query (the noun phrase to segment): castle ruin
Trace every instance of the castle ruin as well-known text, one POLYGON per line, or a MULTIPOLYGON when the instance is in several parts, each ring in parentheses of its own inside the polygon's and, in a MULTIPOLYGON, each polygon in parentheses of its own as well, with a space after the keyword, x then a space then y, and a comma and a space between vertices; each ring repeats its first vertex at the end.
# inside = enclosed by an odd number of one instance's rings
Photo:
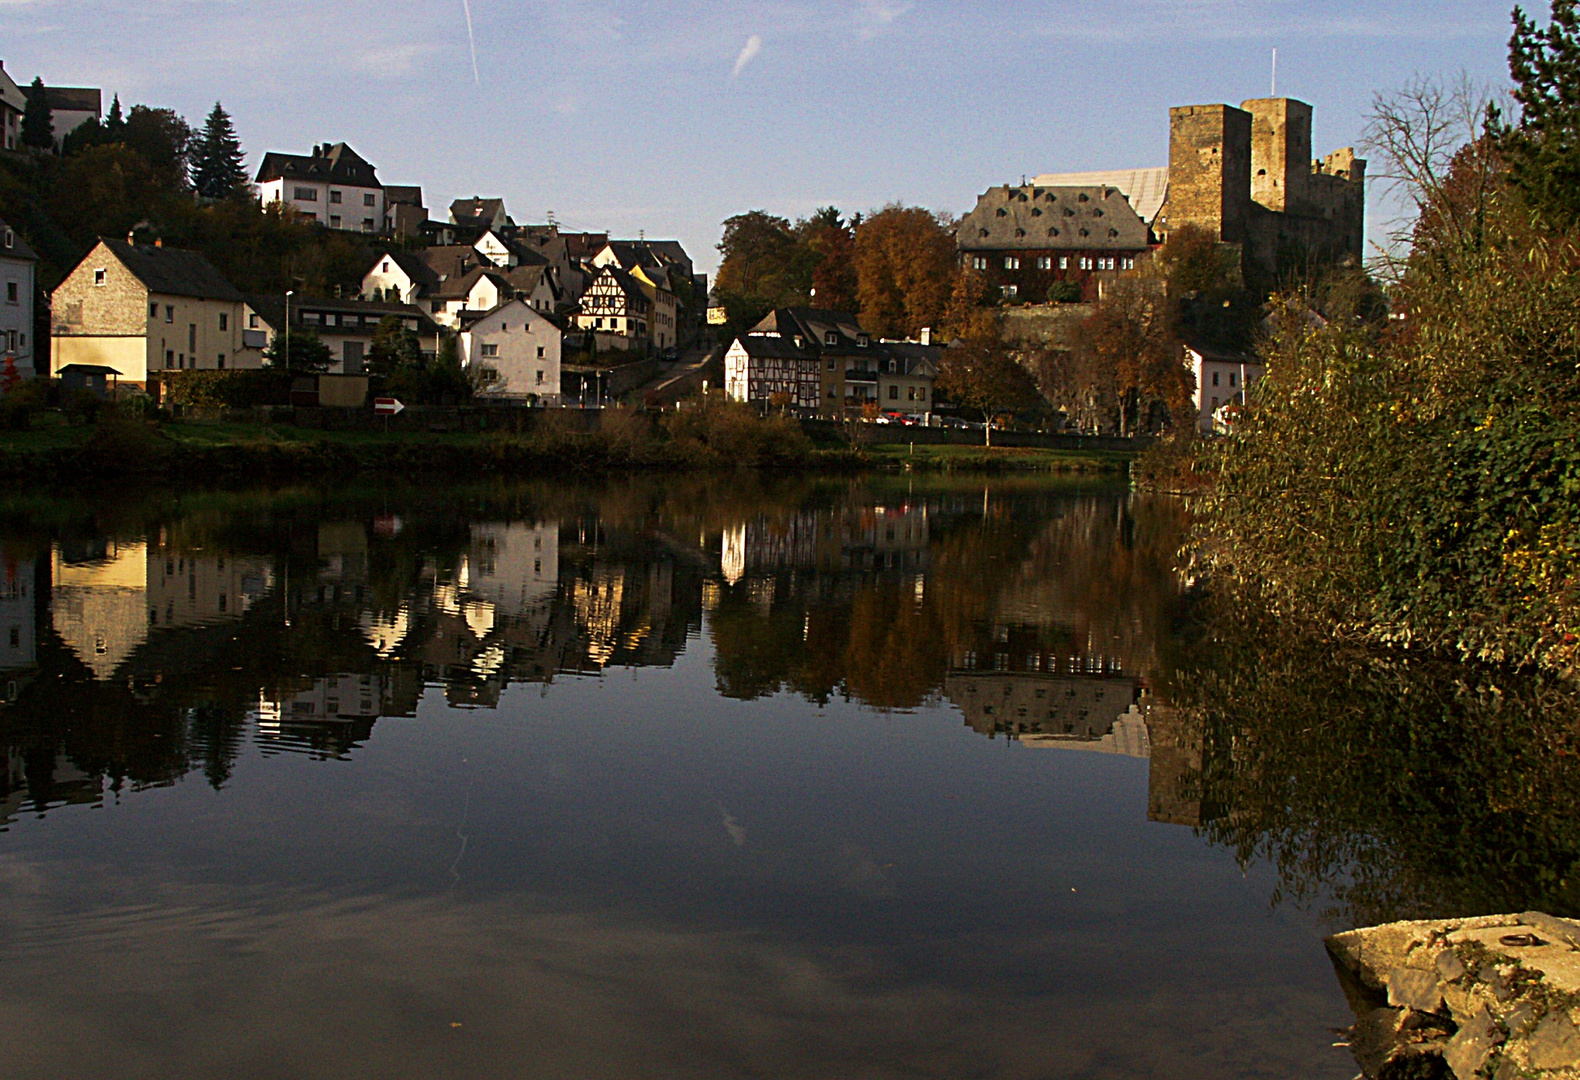
POLYGON ((1222 242, 1241 246, 1246 279, 1269 286, 1284 273, 1314 265, 1360 263, 1364 255, 1365 163, 1350 147, 1313 160, 1311 145, 1312 106, 1289 97, 1246 100, 1239 108, 1223 104, 1176 107, 1170 110, 1170 160, 1165 201, 1152 226, 1158 242, 1166 241, 1170 231, 1193 225, 1215 234, 1222 242))

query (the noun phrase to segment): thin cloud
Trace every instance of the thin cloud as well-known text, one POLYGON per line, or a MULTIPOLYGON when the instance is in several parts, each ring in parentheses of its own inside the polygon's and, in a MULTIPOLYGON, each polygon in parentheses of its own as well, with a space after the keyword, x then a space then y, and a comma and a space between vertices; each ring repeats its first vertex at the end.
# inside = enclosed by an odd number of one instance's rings
POLYGON ((887 31, 902 17, 913 9, 914 5, 908 0, 862 0, 854 14, 860 35, 864 38, 874 37, 887 31))
POLYGON ((753 33, 745 43, 735 62, 731 75, 731 79, 739 77, 743 70, 762 52, 763 42, 761 36, 753 33))
POLYGON ((433 51, 429 47, 414 45, 403 45, 384 49, 377 49, 364 51, 355 56, 352 63, 357 70, 378 78, 400 78, 411 74, 415 70, 417 59, 433 51))

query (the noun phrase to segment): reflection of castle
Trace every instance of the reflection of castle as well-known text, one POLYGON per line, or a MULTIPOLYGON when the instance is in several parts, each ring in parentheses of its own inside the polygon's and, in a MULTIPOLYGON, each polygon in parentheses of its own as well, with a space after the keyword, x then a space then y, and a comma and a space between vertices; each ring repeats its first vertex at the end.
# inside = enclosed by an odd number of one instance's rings
POLYGON ((52 567, 54 628, 64 642, 101 681, 109 678, 147 639, 152 630, 185 628, 241 618, 256 600, 272 587, 272 573, 264 562, 234 559, 221 555, 189 555, 140 542, 128 544, 109 541, 85 552, 55 548, 52 567))
POLYGON ((1118 672, 1085 674, 1057 674, 1046 672, 965 671, 951 672, 945 679, 944 692, 964 712, 967 724, 978 733, 992 737, 998 734, 1033 745, 1063 744, 1147 757, 1145 726, 1138 715, 1129 718, 1140 692, 1138 680, 1118 672))

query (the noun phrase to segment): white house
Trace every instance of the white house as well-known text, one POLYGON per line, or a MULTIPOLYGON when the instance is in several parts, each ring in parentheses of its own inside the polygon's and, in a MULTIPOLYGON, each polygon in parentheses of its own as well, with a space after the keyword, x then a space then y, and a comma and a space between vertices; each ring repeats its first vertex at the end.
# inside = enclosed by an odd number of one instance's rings
POLYGON ((480 396, 523 400, 533 399, 544 405, 559 405, 563 333, 561 329, 524 300, 511 300, 473 321, 459 337, 463 364, 477 376, 480 396))
POLYGON ((362 295, 364 299, 415 304, 439 285, 439 277, 420 254, 387 248, 365 275, 362 282, 362 295))
POLYGON ((576 316, 579 330, 593 331, 598 349, 636 351, 645 349, 648 341, 652 305, 641 284, 630 275, 612 266, 607 266, 600 271, 581 298, 581 312, 576 316))
POLYGON ((1194 376, 1195 388, 1193 399, 1198 430, 1209 435, 1214 431, 1219 410, 1232 403, 1243 403, 1245 391, 1264 375, 1266 366, 1253 354, 1218 349, 1201 343, 1185 345, 1185 364, 1194 376))
POLYGON ((3 61, 0 61, 0 145, 6 150, 15 150, 21 148, 21 122, 26 106, 26 98, 20 88, 4 69, 3 61))
POLYGON ((374 167, 344 143, 316 145, 308 156, 266 152, 256 180, 262 202, 265 206, 276 203, 286 206, 332 229, 373 234, 383 230, 385 219, 385 194, 374 167))
MULTIPOLYGON (((66 136, 91 119, 96 121, 102 118, 102 91, 97 88, 65 87, 45 86, 45 95, 51 111, 52 133, 57 150, 61 148, 66 136)), ((22 90, 25 97, 32 91, 30 86, 22 90)))
POLYGON ((34 307, 37 256, 9 225, 0 220, 0 298, 0 370, 11 364, 21 376, 30 377, 35 374, 34 307))

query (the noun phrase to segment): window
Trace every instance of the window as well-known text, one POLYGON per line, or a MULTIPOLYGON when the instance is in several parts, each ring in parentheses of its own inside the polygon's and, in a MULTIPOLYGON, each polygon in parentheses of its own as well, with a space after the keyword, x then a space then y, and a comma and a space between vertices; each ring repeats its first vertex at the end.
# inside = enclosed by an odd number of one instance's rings
POLYGON ((1121 258, 1121 268, 1125 270, 1134 270, 1136 265, 1134 256, 1126 256, 1121 258))
POLYGON ((1219 398, 1215 396, 1211 398, 1212 408, 1215 409, 1219 406, 1219 398))
POLYGON ((545 374, 542 370, 537 370, 535 373, 535 380, 537 384, 541 384, 544 382, 545 374))
POLYGON ((318 193, 316 189, 298 187, 294 189, 293 198, 297 201, 305 201, 316 202, 318 199, 318 193))
POLYGON ((225 370, 225 354, 219 353, 217 356, 217 361, 216 365, 218 370, 225 370))
POLYGON ((107 270, 103 268, 96 268, 93 272, 93 282, 95 287, 102 287, 106 284, 107 270))
POLYGON ((907 393, 907 401, 915 401, 915 388, 908 388, 907 393))
POLYGON ((1060 256, 1058 264, 1060 270, 1067 270, 1069 267, 1069 261, 1068 257, 1060 256))
POLYGON ((1091 271, 1094 267, 1094 261, 1091 257, 1083 256, 1079 260, 1079 268, 1084 271, 1091 271))
POLYGON ((1231 372, 1229 375, 1229 384, 1230 388, 1235 388, 1237 378, 1236 373, 1231 372))
POLYGON ((165 364, 166 368, 172 368, 176 367, 174 350, 166 350, 165 355, 165 364))
POLYGON ((857 336, 857 346, 861 348, 866 348, 870 346, 870 335, 863 333, 859 333, 857 336))
POLYGON ((486 358, 498 357, 498 344, 484 343, 481 347, 481 355, 486 358))
POLYGON ((537 347, 537 359, 543 359, 546 357, 546 347, 541 345, 537 347))
POLYGON ((1004 259, 1004 269, 1009 270, 1020 270, 1020 259, 1017 257, 1009 256, 1004 259))
POLYGON ((8 249, 13 248, 15 243, 14 232, 9 228, 4 231, 4 247, 8 249))
POLYGON ((1037 260, 1037 269, 1043 271, 1052 270, 1052 256, 1039 256, 1037 260))
POLYGON ((19 286, 17 282, 7 282, 7 301, 14 304, 19 302, 19 286))
POLYGON ((335 190, 330 190, 328 200, 329 204, 342 204, 342 192, 335 190))
POLYGON ((376 205, 375 195, 371 193, 366 193, 363 197, 363 206, 372 208, 376 205))
POLYGON ((382 264, 381 268, 381 272, 386 274, 390 272, 390 262, 386 259, 382 264))
POLYGON ((1003 287, 1003 293, 1006 298, 1016 298, 1018 295, 1018 285, 1011 284, 1003 287))
POLYGON ((839 342, 839 335, 837 331, 830 330, 824 332, 824 346, 837 346, 839 342))
POLYGON ((362 222, 362 231, 367 232, 372 232, 374 229, 374 221, 370 218, 365 218, 362 222))
POLYGON ((342 220, 339 215, 330 215, 329 222, 331 228, 340 228, 342 220))
POLYGON ((889 396, 890 400, 898 400, 898 387, 893 385, 888 388, 889 392, 889 396))
POLYGON ((248 327, 251 329, 255 329, 259 328, 260 322, 260 317, 255 313, 250 313, 248 319, 248 327))
POLYGON ((1220 378, 1220 373, 1216 372, 1213 372, 1212 379, 1212 386, 1218 386, 1220 378))
POLYGON ((219 327, 220 331, 228 331, 228 313, 219 313, 219 327))
POLYGON ((917 400, 922 401, 927 401, 927 388, 923 386, 917 388, 917 400))
POLYGON ((196 346, 197 327, 196 324, 189 324, 189 350, 195 352, 196 346))
POLYGON ((988 269, 988 260, 986 257, 978 256, 972 259, 973 270, 984 271, 988 269))
POLYGON ((159 305, 156 303, 149 303, 149 318, 153 319, 157 318, 159 305))
POLYGON ((164 320, 167 324, 173 323, 174 313, 174 309, 173 305, 166 305, 164 320))

